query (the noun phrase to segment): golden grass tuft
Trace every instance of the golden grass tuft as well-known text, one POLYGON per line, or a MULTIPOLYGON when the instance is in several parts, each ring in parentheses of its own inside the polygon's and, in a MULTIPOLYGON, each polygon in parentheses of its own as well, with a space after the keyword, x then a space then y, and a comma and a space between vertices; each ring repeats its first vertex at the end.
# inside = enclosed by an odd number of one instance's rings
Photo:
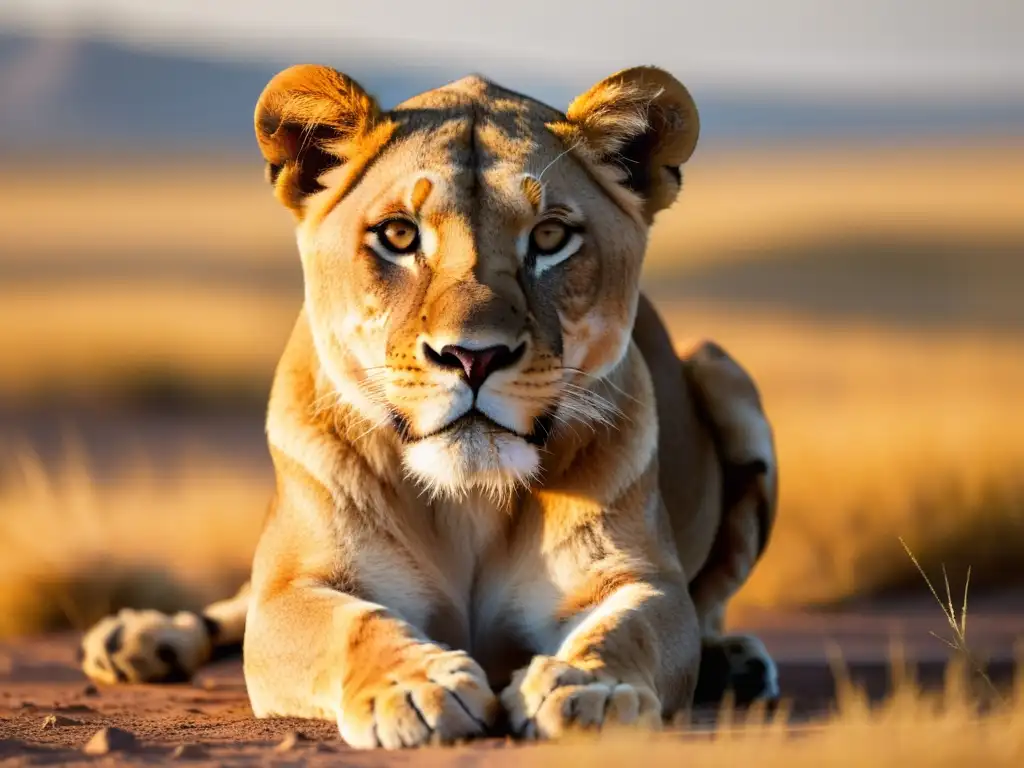
POLYGON ((246 578, 273 480, 232 465, 222 457, 212 461, 197 453, 188 458, 179 476, 160 476, 140 461, 111 484, 98 484, 91 479, 83 456, 72 450, 63 466, 49 473, 31 454, 22 453, 0 480, 0 638, 71 627, 83 630, 113 610, 125 606, 170 610, 182 607, 197 607, 234 591, 246 578))
POLYGON ((1024 755, 1024 686, 1018 682, 1013 696, 983 715, 960 683, 952 682, 939 694, 924 693, 911 682, 905 682, 882 705, 870 705, 862 692, 850 686, 841 693, 838 711, 814 725, 786 727, 779 720, 738 719, 712 731, 680 734, 668 732, 654 736, 622 732, 594 737, 579 737, 561 744, 494 751, 488 765, 528 764, 540 767, 570 764, 593 766, 648 765, 748 766, 755 765, 817 768, 821 766, 871 766, 875 768, 915 766, 953 767, 966 765, 1019 766, 1024 755))
POLYGON ((1009 690, 1000 691, 980 666, 967 640, 967 585, 959 613, 947 579, 942 597, 909 547, 901 541, 910 560, 934 598, 953 632, 953 641, 946 641, 955 654, 947 665, 944 689, 937 691, 921 688, 898 648, 891 661, 892 690, 882 703, 872 701, 864 688, 852 682, 838 653, 832 657, 836 686, 835 708, 824 717, 794 724, 786 702, 770 715, 759 704, 744 712, 737 712, 725 701, 713 726, 678 722, 685 729, 651 736, 623 729, 603 734, 574 734, 560 744, 535 747, 529 755, 511 754, 539 766, 571 761, 594 766, 634 764, 675 766, 682 762, 700 765, 835 766, 957 766, 970 763, 992 766, 1018 766, 1024 755, 1024 657, 1018 661, 1016 676, 1009 690))

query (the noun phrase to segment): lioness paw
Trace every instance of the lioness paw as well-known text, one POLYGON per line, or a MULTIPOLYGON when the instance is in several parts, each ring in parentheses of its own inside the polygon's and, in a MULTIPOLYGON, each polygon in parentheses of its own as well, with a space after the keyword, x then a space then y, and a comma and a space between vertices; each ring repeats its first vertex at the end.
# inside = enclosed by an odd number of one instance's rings
POLYGON ((101 683, 185 682, 211 657, 212 645, 210 632, 201 616, 190 612, 181 612, 173 616, 150 610, 123 609, 115 615, 104 618, 85 633, 81 645, 82 669, 89 678, 101 683))
POLYGON ((338 722, 342 738, 352 747, 394 749, 455 741, 484 735, 493 724, 499 708, 483 670, 467 654, 458 651, 429 650, 415 653, 418 657, 392 671, 387 677, 346 696, 338 722))
POLYGON ((536 656, 528 667, 515 673, 509 686, 502 692, 501 701, 508 713, 510 726, 515 734, 527 739, 556 738, 570 729, 600 729, 607 726, 630 726, 657 729, 661 727, 661 704, 655 692, 646 686, 627 683, 577 668, 551 657, 536 656))
POLYGON ((702 653, 700 671, 694 703, 700 706, 717 705, 723 700, 727 692, 731 692, 735 705, 746 706, 756 701, 774 702, 780 698, 780 690, 776 665, 762 642, 752 635, 733 635, 719 637, 705 638, 702 642, 702 653))

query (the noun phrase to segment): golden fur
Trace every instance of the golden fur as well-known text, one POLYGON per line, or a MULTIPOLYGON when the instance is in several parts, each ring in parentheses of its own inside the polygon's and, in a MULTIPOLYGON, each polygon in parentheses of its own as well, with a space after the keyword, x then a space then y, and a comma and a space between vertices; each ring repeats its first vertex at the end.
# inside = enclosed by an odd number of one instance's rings
POLYGON ((84 669, 98 681, 152 680, 189 674, 219 646, 244 638, 245 675, 255 714, 330 718, 352 745, 398 747, 483 734, 505 713, 512 731, 526 737, 555 737, 569 727, 611 723, 659 725, 664 717, 691 706, 697 693, 753 684, 752 697, 776 694, 772 662, 755 638, 721 638, 722 609, 762 552, 774 516, 776 471, 771 432, 752 380, 724 351, 707 342, 680 359, 638 283, 649 227, 656 213, 675 199, 699 130, 696 110, 684 86, 662 70, 644 67, 617 73, 575 100, 565 114, 477 77, 464 78, 385 112, 351 79, 324 67, 300 66, 275 76, 256 105, 256 133, 277 198, 295 213, 306 300, 276 374, 266 424, 278 487, 255 556, 250 590, 205 611, 205 621, 126 610, 86 634, 84 669))

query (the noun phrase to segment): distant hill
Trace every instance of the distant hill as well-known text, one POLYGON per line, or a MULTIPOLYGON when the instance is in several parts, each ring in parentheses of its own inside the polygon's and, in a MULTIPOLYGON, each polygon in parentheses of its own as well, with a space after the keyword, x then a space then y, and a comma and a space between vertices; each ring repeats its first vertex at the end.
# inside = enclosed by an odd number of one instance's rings
MULTIPOLYGON (((47 149, 187 149, 196 147, 248 151, 252 148, 252 108, 264 84, 285 62, 217 59, 138 48, 88 38, 41 38, 0 34, 0 152, 47 149)), ((1024 135, 1024 95, 1018 103, 906 103, 893 101, 805 99, 769 93, 745 94, 707 92, 694 88, 701 111, 705 145, 736 141, 750 142, 785 139, 869 138, 881 140, 919 136, 1024 135)), ((429 59, 415 65, 389 61, 383 53, 372 56, 352 54, 327 63, 349 72, 389 107, 414 94, 468 73, 449 63, 429 59)), ((538 72, 519 71, 509 85, 560 107, 587 84, 563 81, 538 72)))

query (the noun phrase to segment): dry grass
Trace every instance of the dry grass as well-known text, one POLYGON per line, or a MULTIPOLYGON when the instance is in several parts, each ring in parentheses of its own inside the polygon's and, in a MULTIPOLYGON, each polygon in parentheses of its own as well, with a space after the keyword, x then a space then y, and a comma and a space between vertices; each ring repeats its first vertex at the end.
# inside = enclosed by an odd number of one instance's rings
MULTIPOLYGON (((887 147, 868 145, 779 146, 772 149, 699 150, 686 169, 686 191, 677 205, 658 222, 650 249, 651 269, 672 268, 682 246, 688 260, 712 259, 840 231, 875 231, 918 234, 923 226, 937 238, 976 239, 1009 238, 1024 233, 1024 204, 1019 191, 1024 172, 1024 142, 1003 140, 984 144, 918 142, 913 146, 887 147)), ((253 155, 239 158, 141 157, 129 161, 41 159, 36 162, 0 164, 0 262, 38 263, 42 258, 56 265, 76 262, 84 252, 96 258, 208 263, 212 260, 244 265, 293 264, 295 251, 289 216, 271 197, 254 147, 253 155), (153 180, 140 195, 140 180, 153 180)))
POLYGON ((1024 391, 1024 340, 968 333, 896 331, 882 327, 816 325, 782 315, 689 306, 684 310, 666 306, 666 315, 677 337, 712 335, 735 354, 756 377, 775 427, 781 467, 780 518, 767 553, 737 603, 763 606, 825 604, 917 583, 917 574, 897 540, 902 536, 930 569, 943 561, 960 574, 973 564, 979 589, 1024 577, 1024 410, 1020 406, 1020 392, 1024 391))
POLYGON ((288 213, 276 202, 266 184, 259 155, 222 160, 188 157, 161 158, 157 157, 77 159, 40 160, 36 163, 4 163, 0 178, 0 263, 37 263, 42 258, 56 265, 77 264, 83 253, 96 259, 167 260, 204 263, 228 260, 248 266, 258 262, 291 263, 295 250, 288 213))
MULTIPOLYGON (((83 473, 81 459, 73 459, 50 480, 35 461, 21 461, 17 480, 2 497, 0 576, 0 636, 63 624, 86 625, 109 610, 114 600, 164 607, 196 604, 231 590, 246 570, 268 490, 266 478, 256 478, 219 460, 214 466, 197 455, 195 464, 169 483, 138 467, 113 486, 98 488, 83 473)), ((724 710, 714 730, 699 726, 693 731, 640 736, 623 732, 571 739, 562 744, 490 750, 487 765, 667 765, 681 765, 851 766, 1018 766, 1024 758, 1024 672, 1020 673, 1012 691, 989 698, 986 710, 978 706, 984 695, 966 667, 953 660, 943 692, 925 691, 897 664, 893 694, 881 704, 874 703, 836 667, 839 683, 836 710, 806 725, 787 725, 785 707, 773 719, 756 710, 745 716, 724 710)), ((418 761, 448 766, 461 755, 472 765, 480 753, 427 750, 418 761)), ((800 521, 790 519, 785 525, 799 528, 800 521)))
MULTIPOLYGON (((979 589, 1024 574, 1024 339, 1007 333, 901 330, 881 325, 825 324, 806 315, 693 303, 663 308, 677 338, 708 335, 724 343, 756 375, 775 425, 782 466, 781 515, 767 555, 740 596, 738 605, 819 605, 915 583, 916 573, 898 544, 902 535, 929 570, 943 561, 960 574, 971 564, 979 589)), ((45 394, 52 398, 120 396, 138 379, 169 379, 201 391, 250 387, 263 394, 301 299, 294 284, 258 288, 241 284, 249 269, 298 270, 288 220, 263 185, 259 166, 142 162, 130 167, 55 164, 46 174, 32 164, 0 170, 0 269, 57 275, 80 261, 185 268, 218 264, 238 271, 239 284, 226 287, 184 273, 165 279, 10 280, 0 282, 0 402, 19 403, 45 394), (137 193, 139 175, 161 180, 143 196, 137 193)), ((1016 188, 1024 172, 1024 153, 1019 143, 988 147, 856 148, 697 156, 688 174, 686 196, 656 230, 649 263, 653 276, 677 266, 681 255, 690 263, 773 252, 781 245, 839 232, 926 233, 932 239, 1024 241, 1024 205, 1016 188)), ((111 583, 70 607, 64 597, 84 568, 100 557, 107 567, 150 568, 180 585, 168 599, 198 599, 216 591, 247 563, 271 479, 212 457, 173 477, 128 470, 117 482, 90 484, 81 464, 12 473, 0 491, 0 633, 49 626, 62 611, 78 622, 120 599, 111 583), (28 606, 44 593, 52 597, 37 617, 28 606)))
POLYGON ((24 452, 0 479, 0 637, 71 627, 84 629, 112 610, 125 605, 170 609, 199 606, 232 592, 248 575, 255 544, 273 482, 222 457, 204 457, 200 450, 192 453, 178 476, 166 477, 140 461, 111 484, 97 485, 89 475, 85 457, 72 450, 63 466, 48 474, 38 460, 24 452))
POLYGON ((817 241, 837 234, 875 233, 892 238, 927 235, 931 239, 982 243, 1019 239, 1024 232, 1024 200, 1019 192, 1024 174, 1024 141, 986 145, 956 143, 892 147, 866 146, 781 147, 776 151, 740 151, 702 156, 699 151, 687 168, 684 195, 654 229, 647 268, 655 272, 672 271, 682 254, 688 264, 743 257, 799 242, 817 241))
POLYGON ((528 764, 538 766, 574 764, 591 766, 654 765, 747 766, 865 766, 902 768, 906 766, 1018 766, 1024 757, 1024 681, 1018 679, 1014 693, 982 716, 958 668, 952 666, 945 691, 925 694, 908 678, 904 678, 883 705, 871 705, 862 691, 847 683, 840 687, 837 710, 823 720, 807 726, 788 727, 782 718, 766 718, 758 713, 724 719, 714 731, 663 734, 656 736, 616 733, 593 737, 581 737, 563 744, 494 752, 487 765, 528 764))
MULTIPOLYGON (((254 380, 264 388, 300 301, 299 270, 289 215, 274 201, 263 180, 261 165, 252 158, 148 158, 125 161, 44 159, 0 166, 0 330, 0 396, 19 400, 42 393, 82 396, 121 391, 127 378, 163 377, 214 389, 254 380), (140 194, 140 179, 157 179, 140 194)), ((677 205, 659 218, 649 250, 647 272, 654 278, 733 259, 749 259, 835 238, 856 236, 978 243, 1024 243, 1024 201, 1017 192, 1024 174, 1024 142, 1004 142, 989 146, 958 144, 889 148, 866 146, 793 147, 697 154, 687 172, 687 189, 677 205)))
MULTIPOLYGON (((942 333, 896 332, 867 327, 816 327, 780 316, 666 306, 664 312, 682 345, 686 338, 712 334, 736 354, 757 377, 775 425, 782 473, 780 518, 767 554, 738 598, 737 606, 821 605, 918 583, 916 572, 898 542, 903 536, 929 570, 944 562, 959 574, 972 565, 978 589, 1024 576, 1024 415, 1018 396, 1024 389, 1024 341, 942 333)), ((0 489, 1 600, 28 603, 38 578, 70 582, 81 565, 102 557, 105 563, 162 570, 193 593, 209 594, 247 564, 271 480, 215 457, 205 461, 194 455, 190 468, 171 478, 135 470, 112 484, 91 485, 79 460, 48 475, 30 461, 0 489)), ((8 632, 37 628, 40 620, 8 607, 0 611, 8 632)))
POLYGON ((829 766, 871 766, 875 768, 914 766, 956 768, 963 765, 1018 766, 1024 755, 1024 699, 1019 698, 990 715, 978 716, 971 706, 952 697, 936 699, 907 689, 879 708, 852 702, 845 704, 836 715, 812 727, 788 729, 771 724, 743 724, 704 735, 663 735, 655 737, 622 734, 566 744, 497 751, 488 756, 488 766, 527 764, 540 767, 565 765, 610 766, 632 765, 659 766, 697 765, 704 766, 786 766, 790 768, 829 766))
POLYGON ((626 731, 578 736, 563 745, 538 747, 528 756, 533 764, 543 765, 571 759, 586 765, 677 765, 682 760, 701 765, 869 766, 958 766, 965 763, 1016 767, 1024 757, 1024 663, 1018 658, 1017 674, 1009 690, 998 689, 979 662, 967 639, 968 588, 965 584, 961 609, 955 604, 948 578, 944 579, 945 595, 941 596, 911 550, 901 541, 910 561, 918 571, 952 631, 952 640, 943 639, 954 653, 946 668, 945 686, 940 692, 919 687, 912 669, 898 652, 891 660, 891 690, 881 705, 872 701, 863 688, 852 681, 839 654, 834 655, 832 666, 836 681, 835 707, 826 716, 794 726, 786 703, 770 716, 758 705, 744 713, 734 711, 726 700, 713 727, 700 727, 649 737, 626 731))
POLYGON ((285 293, 168 283, 136 285, 113 282, 76 291, 59 286, 0 287, 0 327, 10 330, 0 334, 0 397, 22 402, 49 397, 80 399, 116 398, 130 388, 153 378, 188 383, 197 391, 256 388, 268 392, 271 375, 297 316, 302 297, 285 293))

